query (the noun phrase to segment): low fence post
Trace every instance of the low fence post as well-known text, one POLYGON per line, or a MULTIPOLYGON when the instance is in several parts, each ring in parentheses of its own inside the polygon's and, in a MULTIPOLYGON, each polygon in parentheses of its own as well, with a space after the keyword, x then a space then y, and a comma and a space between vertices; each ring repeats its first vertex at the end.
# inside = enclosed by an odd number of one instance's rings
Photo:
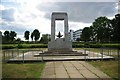
POLYGON ((42 52, 42 63, 43 61, 43 50, 42 52))
POLYGON ((12 58, 14 58, 13 53, 13 49, 12 52, 12 58))
POLYGON ((109 51, 109 47, 108 50, 108 56, 110 56, 109 51))
POLYGON ((103 60, 103 49, 102 47, 101 54, 101 60, 103 60))
POLYGON ((24 51, 22 51, 23 53, 23 64, 24 62, 24 51))
POLYGON ((119 66, 120 62, 120 56, 119 52, 120 48, 119 47, 117 52, 118 56, 118 61, 117 59, 118 63, 118 79, 120 80, 120 76, 119 78, 120 74, 119 71, 120 73, 120 67, 119 69, 120 65, 119 66))
POLYGON ((84 49, 84 52, 85 56, 84 57, 86 62, 86 49, 84 49))
POLYGON ((119 49, 120 51, 119 47, 117 52, 118 56, 118 61, 120 61, 120 59, 119 56, 120 58, 119 49))
POLYGON ((19 49, 17 49, 18 55, 18 60, 19 58, 19 49))
POLYGON ((5 58, 6 60, 5 55, 5 51, 3 51, 3 61, 5 64, 5 58))

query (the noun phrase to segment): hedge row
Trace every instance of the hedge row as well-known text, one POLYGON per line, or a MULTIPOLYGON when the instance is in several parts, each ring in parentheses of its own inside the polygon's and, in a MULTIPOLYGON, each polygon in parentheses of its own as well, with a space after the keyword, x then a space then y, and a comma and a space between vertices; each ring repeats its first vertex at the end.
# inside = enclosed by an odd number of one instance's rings
MULTIPOLYGON (((84 44, 86 45, 82 44, 73 44, 72 47, 75 48, 83 48, 83 47, 87 48, 91 47, 89 48, 103 48, 101 47, 106 48, 120 48, 120 44, 84 44)), ((31 44, 24 44, 26 45, 22 44, 17 44, 19 45, 2 45, 2 49, 8 49, 19 48, 17 49, 24 48, 47 48, 47 44, 33 44, 35 45, 31 44)))
POLYGON ((26 48, 47 48, 47 44, 34 45, 28 45, 30 44, 24 45, 25 44, 21 45, 23 44, 19 44, 17 45, 11 45, 7 46, 9 45, 5 46, 7 45, 2 45, 2 49, 8 49, 19 48, 17 49, 26 48))
POLYGON ((84 44, 86 45, 82 44, 75 44, 71 47, 76 48, 83 48, 81 47, 90 48, 120 48, 120 44, 84 44))
POLYGON ((3 46, 2 44, 2 49, 12 49, 17 47, 13 45, 5 45, 3 46))

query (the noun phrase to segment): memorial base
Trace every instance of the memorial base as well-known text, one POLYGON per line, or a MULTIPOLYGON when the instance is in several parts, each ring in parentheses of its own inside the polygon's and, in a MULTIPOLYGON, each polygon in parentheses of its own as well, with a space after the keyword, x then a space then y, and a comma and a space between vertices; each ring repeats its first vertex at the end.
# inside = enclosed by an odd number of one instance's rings
POLYGON ((67 41, 63 38, 58 38, 54 41, 52 41, 48 43, 48 51, 59 51, 61 52, 64 51, 62 52, 67 51, 72 51, 72 42, 68 41, 67 41))

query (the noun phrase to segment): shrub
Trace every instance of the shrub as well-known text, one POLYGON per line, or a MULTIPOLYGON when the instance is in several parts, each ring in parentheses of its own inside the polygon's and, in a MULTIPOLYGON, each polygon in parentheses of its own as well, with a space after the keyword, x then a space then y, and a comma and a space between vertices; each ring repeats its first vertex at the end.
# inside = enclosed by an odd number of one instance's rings
POLYGON ((12 49, 16 47, 13 45, 2 45, 2 49, 12 49))
POLYGON ((18 44, 17 48, 20 49, 24 47, 20 44, 18 44))

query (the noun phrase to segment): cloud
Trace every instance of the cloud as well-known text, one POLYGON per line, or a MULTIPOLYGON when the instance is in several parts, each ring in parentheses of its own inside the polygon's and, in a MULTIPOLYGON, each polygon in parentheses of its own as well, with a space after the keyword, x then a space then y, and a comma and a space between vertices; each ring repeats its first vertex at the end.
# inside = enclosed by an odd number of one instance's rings
POLYGON ((37 7, 40 11, 44 11, 46 13, 44 17, 48 19, 50 19, 52 11, 53 12, 59 12, 64 11, 62 12, 67 12, 69 17, 69 20, 75 22, 79 22, 90 23, 94 21, 94 19, 100 16, 106 16, 110 17, 115 15, 117 12, 116 6, 118 6, 113 2, 58 2, 54 3, 47 3, 43 5, 38 5, 37 7))
MULTIPOLYGON (((76 30, 81 29, 85 27, 89 27, 94 20, 96 18, 100 16, 108 16, 112 18, 116 12, 117 11, 116 4, 112 2, 110 3, 106 2, 102 3, 98 2, 64 2, 60 1, 56 2, 47 2, 47 0, 45 2, 42 0, 44 2, 41 2, 41 0, 6 0, 2 0, 2 3, 0 3, 0 11, 3 13, 0 13, 1 16, 0 21, 0 30, 12 30, 18 33, 18 37, 20 36, 22 39, 24 36, 23 32, 27 30, 31 32, 35 29, 38 29, 42 35, 43 34, 49 33, 50 35, 51 29, 51 13, 54 11, 63 11, 68 13, 69 26, 69 30, 71 29, 76 30)), ((59 30, 61 32, 65 31, 63 29, 63 23, 59 23, 57 24, 58 28, 56 31, 58 35, 59 30)))
MULTIPOLYGON (((5 30, 14 31, 19 34, 25 33, 24 32, 26 29, 19 25, 15 26, 16 25, 0 25, 1 29, 0 27, 0 30, 4 30, 5 32, 5 30), (22 28, 21 29, 21 27, 22 27, 22 28)), ((25 27, 25 26, 24 25, 24 27, 25 27)))
POLYGON ((10 22, 15 20, 14 17, 15 10, 12 8, 9 9, 1 10, 1 13, 2 17, 1 18, 6 21, 10 22))

